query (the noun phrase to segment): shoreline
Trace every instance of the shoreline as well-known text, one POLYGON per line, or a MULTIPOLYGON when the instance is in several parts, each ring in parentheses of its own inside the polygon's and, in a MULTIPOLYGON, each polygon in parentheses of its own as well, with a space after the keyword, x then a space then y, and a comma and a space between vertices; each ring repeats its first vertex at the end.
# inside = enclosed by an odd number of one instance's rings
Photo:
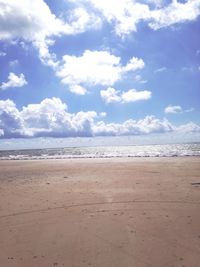
POLYGON ((36 158, 18 159, 1 159, 0 157, 0 162, 11 161, 25 161, 23 162, 32 161, 54 161, 75 160, 87 160, 106 160, 124 160, 128 161, 140 159, 142 160, 149 159, 149 160, 153 159, 157 159, 157 160, 161 159, 165 160, 163 159, 200 159, 200 155, 182 155, 184 156, 178 155, 179 156, 174 155, 176 156, 126 156, 128 157, 122 156, 117 156, 119 157, 114 156, 108 157, 110 156, 102 157, 75 157, 57 158, 36 158))
POLYGON ((172 145, 146 145, 124 146, 110 146, 88 147, 72 147, 49 149, 32 149, 24 150, 0 151, 0 160, 32 160, 39 159, 43 160, 50 159, 80 159, 84 158, 88 159, 97 158, 101 159, 103 158, 107 159, 114 158, 149 158, 153 157, 157 158, 180 157, 194 157, 192 156, 200 157, 200 144, 174 144, 172 145))

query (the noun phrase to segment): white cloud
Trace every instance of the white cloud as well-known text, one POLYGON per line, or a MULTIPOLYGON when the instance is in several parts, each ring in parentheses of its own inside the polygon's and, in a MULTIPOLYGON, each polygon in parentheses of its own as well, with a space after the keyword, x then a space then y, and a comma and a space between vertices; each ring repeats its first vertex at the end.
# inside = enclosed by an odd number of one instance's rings
POLYGON ((54 98, 50 99, 44 99, 40 104, 30 104, 19 111, 13 101, 9 100, 0 100, 0 132, 1 138, 20 137, 37 137, 41 136, 64 137, 87 136, 116 135, 116 136, 125 135, 138 135, 154 133, 174 132, 178 131, 185 132, 200 132, 200 126, 196 124, 191 123, 177 127, 173 125, 166 119, 161 120, 153 116, 148 116, 143 119, 137 121, 132 119, 125 121, 122 123, 107 123, 97 120, 101 117, 103 117, 107 114, 103 113, 98 115, 95 111, 72 113, 68 112, 68 108, 66 104, 62 102, 59 98, 54 98))
MULTIPOLYGON (((136 1, 128 0, 119 1, 113 0, 66 0, 66 2, 71 2, 75 5, 70 5, 70 9, 65 11, 59 17, 54 14, 44 0, 22 0, 18 1, 10 0, 0 0, 0 40, 19 40, 19 43, 30 42, 38 49, 40 58, 43 63, 56 69, 59 63, 55 54, 49 52, 49 47, 54 44, 55 38, 65 35, 75 35, 91 29, 99 29, 103 22, 106 21, 114 27, 116 34, 122 37, 131 33, 137 31, 137 24, 141 21, 149 22, 149 26, 155 30, 178 23, 195 20, 200 14, 200 4, 199 0, 189 0, 185 3, 180 3, 175 0, 170 4, 166 6, 161 5, 161 8, 150 9, 148 2, 143 4, 136 1)), ((156 2, 161 0, 152 0, 156 2)))
POLYGON ((107 116, 107 113, 105 112, 100 112, 99 114, 100 118, 101 116, 102 118, 107 116))
POLYGON ((196 19, 200 14, 200 1, 198 0, 189 0, 185 3, 181 3, 175 0, 173 0, 171 4, 170 4, 166 7, 159 9, 158 9, 151 11, 151 16, 152 20, 149 24, 149 26, 155 30, 157 30, 161 28, 170 26, 177 23, 180 23, 188 21, 192 21, 196 19))
POLYGON ((18 77, 15 73, 10 72, 8 77, 8 81, 7 82, 3 82, 1 86, 0 85, 0 89, 5 90, 9 88, 19 87, 23 87, 23 86, 27 85, 27 82, 25 78, 24 74, 21 73, 18 77))
POLYGON ((134 102, 143 100, 147 100, 151 98, 151 92, 146 90, 140 91, 134 90, 136 89, 131 89, 125 92, 126 91, 122 91, 122 92, 113 88, 110 87, 106 90, 101 90, 100 93, 102 98, 107 104, 116 102, 125 103, 134 102))
POLYGON ((175 113, 173 114, 178 113, 182 112, 182 110, 181 106, 178 105, 174 106, 170 106, 172 105, 168 106, 165 108, 165 112, 166 114, 171 113, 175 113))
POLYGON ((10 137, 19 137, 24 135, 23 128, 24 130, 23 121, 21 115, 14 102, 10 100, 0 100, 0 128, 1 136, 9 138, 10 137))
POLYGON ((23 120, 26 129, 26 133, 30 136, 91 136, 92 134, 91 130, 91 126, 95 117, 97 117, 97 113, 92 111, 90 112, 79 112, 76 114, 68 113, 67 109, 67 105, 58 98, 54 98, 48 99, 43 100, 40 104, 33 104, 23 108, 20 114, 23 120))
POLYGON ((75 94, 80 95, 85 95, 87 93, 87 89, 82 86, 78 85, 71 85, 70 87, 70 91, 75 94))
POLYGON ((91 8, 92 6, 92 10, 96 10, 96 12, 99 12, 102 18, 102 20, 107 20, 109 23, 114 24, 115 30, 116 33, 120 36, 122 36, 130 33, 136 31, 136 26, 141 20, 149 18, 150 14, 149 8, 148 5, 143 4, 134 2, 130 0, 119 1, 113 0, 105 1, 107 0, 85 0, 87 1, 79 0, 80 1, 71 0, 71 2, 80 2, 84 5, 85 3, 85 8, 88 8, 88 2, 91 8))
POLYGON ((200 4, 199 0, 189 0, 185 3, 181 3, 175 0, 171 1, 173 2, 165 6, 165 2, 161 0, 149 0, 145 3, 141 3, 136 1, 126 0, 121 1, 111 0, 108 1, 104 0, 69 0, 72 2, 80 4, 81 3, 86 9, 95 10, 98 15, 99 12, 101 18, 109 23, 114 26, 116 34, 122 37, 131 33, 137 31, 137 24, 142 21, 147 22, 152 29, 157 30, 163 27, 167 27, 173 25, 177 23, 182 23, 188 21, 192 21, 196 19, 200 14, 200 4), (152 7, 152 3, 155 5, 152 7))
POLYGON ((57 72, 57 76, 61 77, 63 83, 68 84, 79 84, 81 83, 95 85, 101 84, 103 85, 112 84, 119 80, 121 75, 120 58, 110 54, 109 52, 103 51, 94 51, 86 50, 83 55, 79 57, 67 55, 63 56, 63 64, 57 72))
POLYGON ((200 130, 200 126, 192 122, 191 122, 189 123, 188 123, 184 125, 182 125, 176 128, 178 129, 175 129, 179 132, 187 133, 194 132, 198 132, 199 134, 200 130))
POLYGON ((92 28, 96 28, 99 27, 100 21, 92 12, 88 13, 85 9, 78 8, 70 11, 65 21, 55 16, 51 11, 48 5, 42 0, 22 0, 18 1, 10 0, 0 0, 0 40, 14 40, 18 39, 30 42, 39 49, 39 55, 41 59, 45 64, 55 67, 56 63, 55 56, 49 53, 49 46, 53 44, 52 40, 55 36, 68 35, 72 35, 80 33, 92 28))
POLYGON ((119 102, 121 101, 121 97, 119 95, 120 91, 118 90, 113 89, 115 88, 110 87, 106 90, 101 90, 100 93, 101 97, 105 102, 105 103, 109 104, 110 103, 119 102))
POLYGON ((135 57, 131 58, 125 67, 121 65, 120 61, 121 61, 120 57, 113 55, 106 51, 93 51, 87 50, 79 57, 67 55, 63 56, 63 61, 57 69, 56 75, 61 78, 62 83, 66 84, 71 86, 72 90, 70 91, 81 91, 76 89, 80 87, 75 87, 75 90, 73 90, 74 86, 80 85, 84 84, 89 86, 94 85, 112 85, 118 81, 121 80, 123 75, 128 72, 138 70, 144 67, 144 63, 142 59, 139 59, 135 57))
POLYGON ((163 72, 167 70, 167 68, 166 67, 162 67, 157 69, 153 72, 158 73, 163 72))
POLYGON ((71 32, 67 33, 70 34, 75 34, 83 32, 91 28, 98 29, 100 26, 101 28, 101 19, 98 17, 92 12, 87 12, 87 10, 81 7, 78 7, 70 12, 68 18, 69 24, 68 24, 71 28, 71 32))
POLYGON ((122 100, 122 103, 134 102, 143 100, 147 100, 151 98, 151 92, 146 90, 140 91, 134 90, 136 89, 132 89, 126 92, 123 92, 121 96, 122 100))
POLYGON ((185 110, 180 106, 179 105, 173 106, 170 105, 165 108, 165 113, 167 114, 171 113, 173 114, 180 113, 184 113, 193 112, 194 110, 194 108, 185 109, 185 110))
MULTIPOLYGON (((97 0, 89 0, 86 2, 89 2, 91 6, 101 14, 102 18, 103 19, 108 21, 109 23, 114 24, 116 33, 121 36, 125 34, 128 34, 133 31, 136 31, 136 24, 147 11, 148 13, 148 6, 135 3, 135 4, 130 0, 118 1, 117 4, 115 0, 106 1, 104 0, 103 1, 97 0)), ((81 2, 85 2, 83 1, 78 1, 81 2)))
POLYGON ((144 68, 145 64, 143 60, 136 57, 134 57, 130 59, 126 66, 123 67, 123 71, 126 72, 139 70, 144 68))
MULTIPOLYGON (((16 40, 25 47, 25 43, 31 43, 38 49, 40 58, 43 63, 53 68, 57 75, 60 76, 63 82, 70 85, 81 85, 87 79, 73 69, 70 71, 68 61, 74 63, 73 67, 79 63, 84 64, 84 60, 89 53, 88 49, 80 58, 67 55, 63 57, 63 62, 59 61, 54 53, 50 52, 49 47, 54 45, 55 38, 65 35, 75 35, 91 29, 98 29, 102 25, 103 21, 107 21, 115 30, 116 34, 122 37, 131 33, 137 31, 137 24, 141 21, 147 22, 151 28, 155 30, 178 23, 195 20, 200 15, 200 4, 199 0, 189 0, 185 3, 180 3, 175 0, 169 5, 161 5, 159 9, 157 4, 153 10, 152 5, 148 6, 148 0, 145 5, 136 1, 128 0, 119 1, 113 0, 66 0, 66 2, 72 2, 69 9, 65 11, 59 16, 55 15, 44 0, 34 0, 36 1, 26 0, 17 1, 11 0, 0 0, 0 40, 16 40), (77 77, 79 83, 74 83, 77 77)), ((103 63, 106 68, 104 72, 97 59, 98 55, 94 53, 102 53, 106 51, 93 51, 94 64, 88 61, 87 68, 80 70, 85 74, 88 79, 88 83, 93 85, 100 84, 111 86, 117 81, 120 80, 123 74, 132 71, 138 70, 144 67, 144 60, 133 57, 125 66, 120 65, 120 60, 116 63, 117 57, 113 56, 115 63, 113 63, 110 57, 104 54, 106 60, 111 60, 103 63), (94 79, 87 73, 91 67, 95 67, 99 74, 92 70, 91 74, 95 74, 94 79), (108 69, 108 74, 105 73, 108 69)), ((160 0, 151 0, 155 3, 160 0)))
POLYGON ((125 135, 137 135, 154 133, 167 132, 174 131, 174 126, 172 125, 165 119, 161 121, 153 116, 148 116, 143 119, 138 121, 137 121, 130 119, 121 124, 117 123, 109 123, 107 124, 102 121, 98 122, 94 125, 94 134, 97 135, 112 135, 116 136, 125 135))
POLYGON ((51 12, 49 8, 46 3, 42 0, 37 0, 33 1, 27 0, 16 1, 10 0, 1 0, 0 3, 1 12, 0 15, 0 39, 12 39, 21 37, 29 41, 35 40, 42 37, 51 36, 55 31, 55 34, 59 33, 64 26, 61 20, 57 19, 51 12))

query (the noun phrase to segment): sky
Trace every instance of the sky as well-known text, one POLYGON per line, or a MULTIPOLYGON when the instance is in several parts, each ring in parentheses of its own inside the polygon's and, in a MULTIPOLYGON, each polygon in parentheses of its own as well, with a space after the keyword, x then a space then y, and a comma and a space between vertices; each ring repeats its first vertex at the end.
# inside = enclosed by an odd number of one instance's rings
POLYGON ((157 134, 180 136, 188 135, 193 142, 192 136, 200 136, 200 0, 172 0, 134 0, 33 0, 0 0, 0 144, 9 139, 16 143, 21 138, 58 138, 114 136, 150 136, 157 134))

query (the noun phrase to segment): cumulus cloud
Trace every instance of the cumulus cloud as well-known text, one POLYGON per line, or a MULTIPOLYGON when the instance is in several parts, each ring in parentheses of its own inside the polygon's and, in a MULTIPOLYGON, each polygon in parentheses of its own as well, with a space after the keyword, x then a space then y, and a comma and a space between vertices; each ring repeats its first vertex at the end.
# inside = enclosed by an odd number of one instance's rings
POLYGON ((196 133, 195 132, 199 133, 200 131, 200 126, 192 122, 188 123, 184 125, 182 125, 178 127, 177 128, 176 130, 180 132, 188 133, 192 132, 196 133))
POLYGON ((110 54, 109 52, 103 51, 94 51, 86 50, 83 55, 79 57, 67 55, 63 56, 63 64, 57 72, 57 76, 61 77, 63 83, 68 84, 82 84, 80 83, 96 85, 100 84, 104 85, 116 83, 115 82, 120 79, 121 71, 120 62, 120 58, 110 54))
POLYGON ((30 104, 25 107, 23 107, 21 111, 17 109, 13 101, 9 100, 4 101, 0 101, 0 128, 2 137, 27 137, 50 136, 54 137, 83 136, 92 136, 92 126, 95 118, 98 117, 97 113, 93 111, 86 112, 70 113, 67 110, 67 105, 58 98, 53 98, 51 99, 45 99, 39 104, 30 104))
POLYGON ((180 113, 189 112, 193 112, 194 110, 194 108, 186 109, 185 110, 180 106, 179 105, 173 106, 170 105, 166 107, 165 110, 164 110, 166 114, 171 114, 169 113, 173 114, 180 113))
MULTIPOLYGON (((65 35, 74 35, 79 34, 91 29, 99 29, 103 22, 106 21, 114 27, 116 34, 122 37, 131 33, 137 31, 137 24, 142 21, 147 22, 150 27, 155 30, 178 23, 195 20, 200 14, 200 4, 199 0, 189 0, 185 3, 181 3, 174 0, 168 5, 161 5, 159 9, 157 4, 153 10, 149 5, 149 0, 145 3, 129 0, 118 1, 114 0, 65 0, 70 3, 70 9, 63 12, 61 16, 57 16, 52 12, 47 4, 44 0, 22 0, 18 1, 10 0, 0 0, 0 40, 18 40, 22 43, 26 42, 31 43, 38 49, 40 58, 43 63, 56 69, 59 63, 55 54, 49 52, 49 47, 54 44, 55 38, 65 35)), ((158 3, 161 0, 151 0, 158 3)), ((127 68, 132 68, 130 64, 127 68)))
POLYGON ((47 4, 42 0, 22 0, 18 1, 10 0, 0 0, 0 40, 12 40, 21 39, 31 43, 38 48, 40 57, 43 62, 48 65, 55 67, 56 63, 55 55, 51 54, 49 51, 49 46, 53 44, 53 37, 68 34, 72 35, 80 33, 85 31, 89 29, 98 27, 100 20, 91 12, 89 13, 84 9, 79 8, 71 10, 68 15, 65 21, 57 17, 52 12, 47 4))
POLYGON ((107 104, 116 102, 125 103, 134 102, 143 100, 147 100, 151 98, 151 92, 146 90, 140 91, 134 90, 136 89, 131 89, 125 92, 126 91, 122 91, 122 92, 111 87, 110 87, 106 90, 102 90, 101 89, 100 94, 102 98, 107 104))
POLYGON ((200 1, 198 0, 188 0, 187 2, 183 3, 178 2, 177 0, 173 0, 171 4, 166 7, 159 9, 158 9, 151 11, 151 18, 152 22, 149 23, 149 26, 155 30, 157 30, 161 28, 170 26, 174 24, 180 23, 188 21, 192 21, 196 19, 200 14, 200 1))
POLYGON ((70 91, 75 94, 80 95, 85 95, 87 93, 87 89, 82 86, 78 85, 71 85, 70 87, 70 91))
POLYGON ((66 104, 62 102, 59 98, 54 98, 50 99, 46 98, 40 104, 30 104, 24 107, 20 110, 18 110, 14 102, 10 100, 0 100, 0 134, 1 138, 20 137, 61 137, 94 136, 101 136, 108 135, 112 136, 131 135, 140 135, 145 134, 177 131, 188 132, 200 132, 200 126, 194 123, 190 123, 177 127, 173 125, 166 119, 161 120, 153 116, 148 116, 143 119, 137 121, 132 119, 124 121, 123 123, 106 123, 99 119, 104 117, 107 113, 103 112, 98 114, 94 111, 85 112, 81 111, 77 113, 70 113, 66 104))
POLYGON ((121 96, 122 100, 122 103, 134 102, 143 100, 147 100, 151 98, 152 93, 151 92, 146 90, 140 91, 134 90, 136 89, 132 89, 126 92, 123 92, 121 96))
POLYGON ((63 56, 63 61, 58 68, 56 73, 58 77, 62 78, 62 83, 69 85, 72 92, 79 92, 83 95, 86 91, 79 87, 84 84, 89 86, 94 85, 112 85, 123 78, 121 77, 128 72, 137 70, 142 69, 145 65, 142 59, 139 59, 135 57, 131 58, 126 65, 123 66, 121 63, 121 58, 111 54, 106 51, 93 51, 87 50, 80 56, 73 56, 67 55, 63 56))
POLYGON ((123 71, 126 72, 139 70, 144 68, 145 64, 143 60, 136 57, 134 57, 130 59, 126 66, 123 67, 123 71))
POLYGON ((7 82, 3 82, 0 87, 0 89, 5 90, 9 88, 19 87, 23 87, 23 86, 27 85, 27 82, 25 78, 24 74, 21 73, 18 77, 15 73, 10 72, 8 76, 8 80, 7 82))
POLYGON ((182 112, 182 110, 181 106, 178 105, 174 106, 170 106, 172 105, 168 106, 165 108, 165 112, 166 114, 171 113, 175 113, 173 114, 177 113, 182 112))
POLYGON ((0 129, 1 137, 8 137, 6 138, 13 137, 19 137, 24 135, 23 128, 24 130, 23 122, 23 118, 22 120, 21 115, 14 102, 10 100, 0 100, 0 129))
POLYGON ((120 91, 115 89, 111 87, 110 87, 108 88, 106 89, 108 90, 101 90, 100 93, 101 97, 105 102, 105 103, 109 104, 110 103, 120 102, 121 101, 121 97, 119 95, 120 91))
MULTIPOLYGON (((38 50, 41 61, 45 64, 53 68, 57 76, 61 78, 63 83, 73 85, 70 89, 72 92, 83 95, 87 91, 73 86, 77 85, 82 86, 86 79, 90 85, 101 84, 111 86, 117 81, 121 80, 122 75, 130 71, 138 70, 144 68, 144 60, 133 57, 124 67, 120 63, 120 58, 112 55, 103 51, 93 51, 86 50, 82 56, 77 57, 75 56, 65 55, 62 61, 58 60, 56 54, 50 52, 49 46, 54 45, 56 38, 65 35, 74 35, 79 34, 91 29, 99 29, 104 21, 108 22, 115 30, 116 34, 122 37, 131 33, 137 31, 137 24, 142 21, 147 23, 154 30, 169 26, 178 23, 195 20, 200 14, 200 4, 199 0, 189 0, 185 3, 181 3, 174 0, 168 5, 158 4, 153 8, 149 1, 143 3, 135 1, 129 0, 118 1, 114 0, 66 0, 66 2, 70 2, 69 9, 65 11, 59 16, 55 15, 44 0, 34 0, 36 1, 26 0, 17 1, 11 0, 0 0, 0 40, 17 40, 22 44, 32 43, 38 50), (72 63, 72 69, 69 69, 69 63, 72 63), (105 62, 100 60, 101 55, 105 62), (105 72, 102 68, 105 67, 105 72), (88 74, 91 70, 91 75, 88 74), (75 83, 76 78, 78 82, 75 83)), ((160 3, 163 1, 157 0, 151 1, 160 3)))
POLYGON ((61 20, 57 19, 51 12, 49 8, 45 2, 41 0, 32 1, 28 0, 17 1, 9 0, 1 0, 0 3, 1 10, 0 17, 0 39, 11 39, 18 38, 22 37, 23 39, 31 41, 39 38, 40 37, 44 37, 52 35, 54 31, 55 34, 59 33, 64 26, 61 20))
POLYGON ((174 126, 169 123, 166 119, 162 120, 157 119, 153 116, 148 116, 141 120, 137 121, 132 119, 128 120, 123 123, 119 124, 120 123, 110 123, 106 124, 106 123, 102 121, 98 122, 94 125, 94 134, 97 135, 117 136, 124 135, 137 135, 154 133, 169 132, 174 130, 174 126))
POLYGON ((71 29, 71 31, 65 33, 72 34, 76 34, 84 32, 92 28, 97 29, 101 26, 101 19, 98 17, 92 12, 87 12, 87 10, 81 7, 79 7, 74 9, 68 13, 69 15, 67 19, 68 21, 68 27, 72 28, 71 29))
POLYGON ((179 106, 169 106, 165 108, 165 113, 177 113, 182 112, 182 108, 179 106))
POLYGON ((102 20, 105 20, 114 26, 116 34, 123 37, 124 36, 137 31, 137 24, 142 21, 147 22, 152 29, 157 30, 161 28, 170 26, 178 23, 182 23, 188 21, 192 21, 196 19, 200 14, 200 4, 199 0, 189 0, 183 3, 174 0, 169 4, 165 6, 164 1, 160 0, 150 0, 145 3, 129 0, 120 1, 110 0, 109 1, 103 0, 69 0, 72 2, 77 3, 82 3, 86 9, 90 6, 90 9, 95 10, 100 13, 102 20), (152 3, 155 5, 152 7, 152 3))
POLYGON ((87 1, 79 0, 77 1, 73 0, 69 0, 72 2, 80 2, 84 5, 85 3, 85 8, 87 8, 89 3, 90 8, 91 6, 92 10, 94 10, 99 13, 102 19, 107 21, 115 27, 115 32, 120 36, 126 35, 136 31, 136 25, 142 20, 146 19, 150 17, 150 11, 148 5, 143 4, 134 2, 131 0, 118 1, 112 0, 107 1, 105 0, 85 0, 87 1))
MULTIPOLYGON (((102 22, 102 17, 97 9, 104 10, 111 20, 113 10, 115 15, 121 14, 121 8, 123 8, 122 13, 128 12, 127 6, 126 9, 122 0, 116 5, 113 0, 109 1, 95 1, 91 3, 97 7, 91 10, 86 7, 84 3, 74 1, 74 5, 70 5, 70 9, 63 12, 62 16, 58 17, 52 12, 47 4, 44 0, 38 0, 34 1, 28 0, 17 1, 9 0, 0 0, 0 40, 19 40, 19 43, 24 45, 24 42, 33 44, 38 49, 40 58, 43 63, 53 68, 57 76, 61 78, 62 83, 68 85, 71 92, 79 95, 83 95, 87 93, 86 86, 104 85, 111 86, 122 79, 125 74, 142 69, 145 65, 144 60, 133 56, 125 65, 121 65, 121 58, 106 51, 93 51, 87 50, 80 56, 64 55, 61 62, 53 52, 50 52, 49 47, 54 45, 55 41, 55 37, 66 35, 75 35, 86 31, 90 29, 96 29, 100 27, 102 22)), ((133 1, 126 0, 128 5, 133 1)), ((140 11, 135 10, 136 13, 140 11)), ((122 28, 126 26, 121 25, 122 28)))

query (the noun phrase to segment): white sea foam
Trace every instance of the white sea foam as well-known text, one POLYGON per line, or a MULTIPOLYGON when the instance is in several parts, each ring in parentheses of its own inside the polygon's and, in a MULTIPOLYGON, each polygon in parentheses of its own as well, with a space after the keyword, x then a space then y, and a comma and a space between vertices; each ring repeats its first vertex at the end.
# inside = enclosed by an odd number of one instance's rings
POLYGON ((40 149, 20 150, 0 151, 0 160, 19 160, 42 159, 56 159, 79 158, 100 158, 133 157, 168 157, 191 156, 200 156, 200 143, 194 144, 180 144, 158 145, 146 145, 124 146, 107 146, 85 147, 71 147, 67 148, 47 149, 40 149))

